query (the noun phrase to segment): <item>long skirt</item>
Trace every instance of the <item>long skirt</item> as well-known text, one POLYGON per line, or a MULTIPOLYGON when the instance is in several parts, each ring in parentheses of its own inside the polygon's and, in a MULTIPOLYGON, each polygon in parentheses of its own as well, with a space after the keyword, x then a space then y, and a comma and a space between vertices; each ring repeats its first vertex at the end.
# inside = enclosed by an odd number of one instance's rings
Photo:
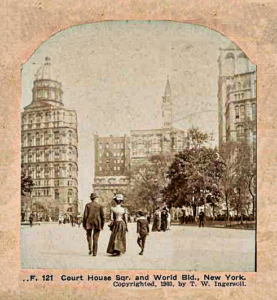
POLYGON ((107 250, 107 253, 114 254, 119 252, 121 253, 125 253, 126 251, 126 225, 124 221, 114 221, 110 238, 107 250))
POLYGON ((153 222, 152 231, 153 232, 159 231, 160 229, 160 219, 157 217, 155 217, 153 222))
POLYGON ((162 217, 161 224, 161 229, 162 231, 166 231, 167 227, 167 218, 166 217, 162 217))

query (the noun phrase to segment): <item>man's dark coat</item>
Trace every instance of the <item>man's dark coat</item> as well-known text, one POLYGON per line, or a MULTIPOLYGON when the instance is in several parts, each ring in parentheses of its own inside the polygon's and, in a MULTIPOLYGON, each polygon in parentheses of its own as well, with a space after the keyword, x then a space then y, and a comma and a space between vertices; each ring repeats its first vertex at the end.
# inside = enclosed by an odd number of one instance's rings
POLYGON ((104 214, 103 209, 101 205, 94 201, 93 201, 90 203, 86 204, 86 205, 83 218, 83 227, 86 229, 94 229, 98 230, 103 229, 105 221, 104 218, 104 214))

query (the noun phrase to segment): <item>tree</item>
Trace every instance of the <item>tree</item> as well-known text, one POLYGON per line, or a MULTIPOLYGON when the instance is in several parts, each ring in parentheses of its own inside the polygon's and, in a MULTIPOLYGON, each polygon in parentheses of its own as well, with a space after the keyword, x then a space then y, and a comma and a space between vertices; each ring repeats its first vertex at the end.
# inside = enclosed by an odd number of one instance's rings
POLYGON ((172 155, 161 155, 153 155, 147 162, 139 164, 131 168, 130 175, 130 185, 125 189, 124 193, 126 197, 126 201, 125 203, 129 208, 131 210, 136 211, 139 209, 146 209, 149 211, 153 210, 155 207, 160 205, 163 201, 161 191, 166 184, 166 180, 165 173, 168 166, 172 160, 172 155))
POLYGON ((221 145, 220 150, 220 161, 223 165, 221 177, 221 185, 222 193, 224 197, 227 209, 227 215, 229 218, 229 208, 234 208, 237 212, 237 214, 242 213, 243 210, 249 207, 249 196, 252 195, 253 209, 254 212, 255 196, 256 168, 256 164, 253 160, 253 155, 250 148, 248 143, 245 141, 240 142, 228 142, 221 145))
POLYGON ((25 169, 24 171, 23 166, 21 166, 21 195, 23 196, 27 196, 25 195, 31 192, 31 187, 34 186, 34 183, 31 177, 27 175, 25 169))
POLYGON ((194 207, 194 213, 197 206, 203 205, 210 202, 214 207, 218 204, 220 195, 219 185, 220 175, 220 165, 218 162, 218 149, 207 148, 206 144, 211 140, 211 136, 205 133, 203 133, 197 128, 193 128, 189 130, 188 135, 191 141, 190 146, 175 156, 175 158, 169 169, 168 176, 170 183, 163 190, 163 194, 167 201, 169 203, 176 206, 190 206, 194 207))

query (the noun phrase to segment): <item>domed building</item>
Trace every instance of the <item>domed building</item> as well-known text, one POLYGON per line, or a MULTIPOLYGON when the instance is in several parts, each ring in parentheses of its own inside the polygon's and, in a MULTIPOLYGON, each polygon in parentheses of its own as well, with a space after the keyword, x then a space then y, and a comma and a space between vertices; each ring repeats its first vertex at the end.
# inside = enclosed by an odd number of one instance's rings
POLYGON ((26 220, 28 220, 30 213, 34 213, 39 219, 56 221, 60 215, 70 215, 75 216, 78 212, 78 146, 77 115, 75 110, 70 109, 66 109, 63 103, 63 93, 61 84, 54 75, 51 66, 51 59, 46 56, 44 65, 38 70, 32 91, 33 93, 31 104, 25 107, 21 117, 22 122, 21 141, 22 145, 21 158, 22 166, 27 175, 30 175, 35 185, 32 188, 26 205, 26 198, 22 207, 26 220))

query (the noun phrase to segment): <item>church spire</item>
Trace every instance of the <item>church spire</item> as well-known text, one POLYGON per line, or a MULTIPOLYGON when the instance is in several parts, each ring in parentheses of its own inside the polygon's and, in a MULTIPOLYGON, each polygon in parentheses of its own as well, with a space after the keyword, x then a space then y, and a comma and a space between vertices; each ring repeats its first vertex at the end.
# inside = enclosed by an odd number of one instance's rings
POLYGON ((165 89, 165 93, 163 97, 162 111, 163 121, 163 128, 170 129, 172 125, 172 113, 173 108, 172 105, 171 92, 169 80, 169 76, 167 76, 167 80, 165 89))
POLYGON ((171 90, 169 80, 169 76, 167 76, 167 80, 165 90, 165 96, 164 94, 165 98, 167 97, 171 97, 171 90))

